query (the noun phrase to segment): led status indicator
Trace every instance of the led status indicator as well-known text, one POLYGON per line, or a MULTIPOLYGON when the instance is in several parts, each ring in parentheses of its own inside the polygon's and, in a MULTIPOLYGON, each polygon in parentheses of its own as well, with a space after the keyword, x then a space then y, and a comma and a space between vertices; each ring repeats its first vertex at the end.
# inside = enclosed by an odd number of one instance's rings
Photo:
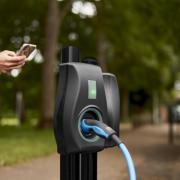
POLYGON ((88 99, 96 99, 97 95, 97 92, 96 81, 92 80, 88 80, 88 99))

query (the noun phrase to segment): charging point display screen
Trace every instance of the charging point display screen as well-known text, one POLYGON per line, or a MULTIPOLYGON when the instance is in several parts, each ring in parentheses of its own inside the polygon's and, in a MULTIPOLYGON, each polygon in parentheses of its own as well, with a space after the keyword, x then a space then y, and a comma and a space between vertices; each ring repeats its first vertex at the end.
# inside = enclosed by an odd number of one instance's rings
POLYGON ((96 81, 92 80, 88 80, 88 99, 96 99, 97 93, 96 81))

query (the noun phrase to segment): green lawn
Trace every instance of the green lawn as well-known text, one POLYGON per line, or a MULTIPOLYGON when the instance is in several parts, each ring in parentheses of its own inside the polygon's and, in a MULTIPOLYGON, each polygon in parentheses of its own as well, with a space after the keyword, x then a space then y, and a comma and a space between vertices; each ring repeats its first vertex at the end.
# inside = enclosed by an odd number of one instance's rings
POLYGON ((52 129, 46 130, 38 130, 31 127, 20 127, 0 126, 0 166, 10 165, 21 162, 38 157, 47 155, 52 153, 56 151, 55 140, 54 141, 53 131, 52 129))

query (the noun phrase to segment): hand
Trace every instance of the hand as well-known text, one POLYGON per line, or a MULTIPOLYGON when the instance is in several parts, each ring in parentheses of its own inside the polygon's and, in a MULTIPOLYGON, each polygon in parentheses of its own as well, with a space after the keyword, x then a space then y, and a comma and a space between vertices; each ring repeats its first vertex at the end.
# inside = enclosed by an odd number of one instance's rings
POLYGON ((18 56, 14 53, 16 52, 6 50, 1 52, 0 53, 0 72, 6 73, 7 72, 13 69, 18 69, 22 67, 25 63, 26 56, 22 55, 24 56, 18 56))

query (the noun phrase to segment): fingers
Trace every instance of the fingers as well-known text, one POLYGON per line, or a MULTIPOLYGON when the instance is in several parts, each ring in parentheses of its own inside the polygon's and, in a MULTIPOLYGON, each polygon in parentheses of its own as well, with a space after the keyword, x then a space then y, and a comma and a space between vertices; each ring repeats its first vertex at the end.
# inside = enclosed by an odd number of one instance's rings
POLYGON ((7 63, 3 65, 6 66, 2 69, 9 70, 16 69, 23 66, 25 63, 26 62, 20 62, 16 63, 12 62, 14 63, 9 62, 5 62, 7 63))
POLYGON ((16 56, 16 53, 12 51, 7 50, 3 51, 3 52, 10 56, 16 56))
POLYGON ((11 69, 19 69, 23 66, 25 65, 23 64, 16 66, 11 69))
POLYGON ((24 56, 9 56, 7 57, 7 61, 11 61, 14 62, 17 61, 15 62, 20 61, 24 61, 26 58, 26 56, 22 55, 24 56))

